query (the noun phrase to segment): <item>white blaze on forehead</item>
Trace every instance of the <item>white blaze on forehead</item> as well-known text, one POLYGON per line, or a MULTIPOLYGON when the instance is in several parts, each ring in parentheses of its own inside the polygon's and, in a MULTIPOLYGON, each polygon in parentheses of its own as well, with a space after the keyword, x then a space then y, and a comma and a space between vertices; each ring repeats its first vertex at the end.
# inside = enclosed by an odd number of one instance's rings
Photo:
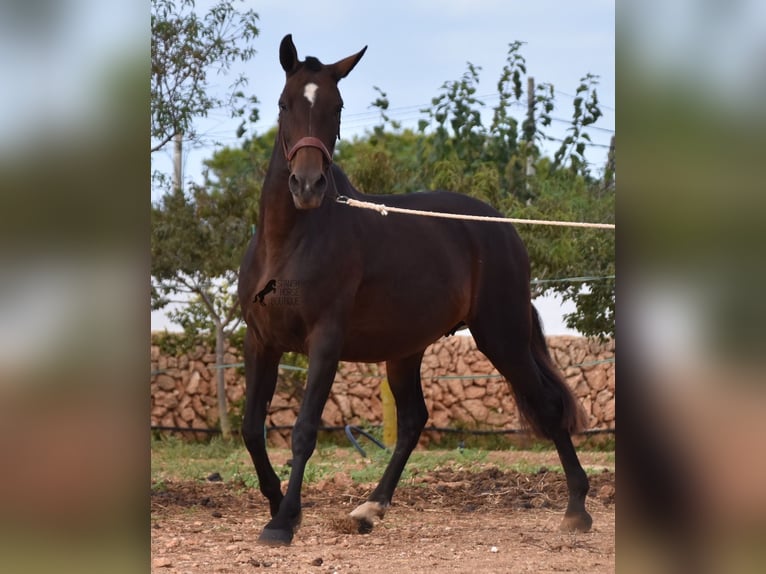
POLYGON ((312 107, 313 107, 315 100, 318 87, 315 83, 312 82, 305 85, 304 92, 304 97, 308 100, 312 107))

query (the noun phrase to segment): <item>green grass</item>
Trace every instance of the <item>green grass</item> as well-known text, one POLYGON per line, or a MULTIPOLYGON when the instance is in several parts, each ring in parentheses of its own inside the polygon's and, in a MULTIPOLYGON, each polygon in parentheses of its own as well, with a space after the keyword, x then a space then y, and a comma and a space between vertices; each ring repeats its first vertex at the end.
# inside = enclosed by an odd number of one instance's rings
POLYGON ((211 473, 218 472, 227 480, 240 479, 253 475, 253 467, 246 449, 240 440, 227 442, 215 437, 209 443, 188 442, 172 436, 158 440, 153 438, 151 446, 151 476, 153 484, 160 485, 169 480, 205 480, 211 473))
MULTIPOLYGON (((219 473, 225 482, 239 485, 249 489, 257 488, 257 478, 248 453, 240 438, 227 442, 215 437, 207 443, 187 442, 179 438, 167 437, 162 439, 154 438, 151 444, 151 473, 152 489, 159 490, 167 488, 167 482, 195 480, 203 481, 213 473, 219 473)), ((544 443, 533 443, 526 449, 512 448, 520 454, 511 463, 502 451, 471 447, 434 450, 417 450, 413 452, 402 476, 402 483, 412 483, 416 477, 437 469, 446 468, 457 470, 479 471, 491 467, 497 467, 504 471, 535 473, 544 468, 554 472, 563 472, 551 446, 544 443)), ((365 440, 362 444, 367 454, 365 459, 350 445, 341 446, 330 443, 321 443, 308 463, 304 475, 304 482, 309 485, 332 477, 340 472, 345 472, 357 483, 374 483, 380 479, 391 455, 390 451, 383 450, 365 440)), ((276 472, 283 480, 289 476, 290 469, 286 462, 291 455, 284 449, 271 449, 269 453, 276 472)), ((614 451, 604 451, 597 447, 599 464, 614 465, 614 451)))

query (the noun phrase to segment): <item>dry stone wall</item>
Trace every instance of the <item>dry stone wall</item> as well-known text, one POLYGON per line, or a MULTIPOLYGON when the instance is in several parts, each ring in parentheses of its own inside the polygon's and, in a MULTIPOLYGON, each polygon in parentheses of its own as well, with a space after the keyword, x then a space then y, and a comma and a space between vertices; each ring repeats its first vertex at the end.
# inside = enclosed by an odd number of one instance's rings
MULTIPOLYGON (((425 400, 430 414, 427 426, 442 428, 512 429, 522 427, 508 384, 497 372, 489 361, 476 347, 472 337, 453 336, 440 339, 428 348, 423 360, 421 374, 425 400)), ((164 356, 157 345, 151 345, 151 425, 157 427, 177 427, 200 430, 217 428, 218 422, 215 355, 202 346, 182 356, 164 356)), ((589 429, 613 429, 615 425, 615 341, 602 343, 581 337, 555 336, 547 338, 552 355, 585 410, 589 429)), ((340 426, 348 424, 379 424, 383 421, 380 384, 385 376, 385 364, 341 363, 321 421, 327 426, 340 426)), ((279 381, 267 420, 268 427, 289 427, 295 422, 303 389, 288 373, 279 381)), ((244 398, 244 375, 241 367, 224 368, 227 399, 233 412, 238 412, 244 398)), ((276 446, 288 446, 290 437, 289 428, 269 432, 269 442, 276 446)), ((224 359, 227 364, 242 363, 238 349, 229 348, 224 359)))

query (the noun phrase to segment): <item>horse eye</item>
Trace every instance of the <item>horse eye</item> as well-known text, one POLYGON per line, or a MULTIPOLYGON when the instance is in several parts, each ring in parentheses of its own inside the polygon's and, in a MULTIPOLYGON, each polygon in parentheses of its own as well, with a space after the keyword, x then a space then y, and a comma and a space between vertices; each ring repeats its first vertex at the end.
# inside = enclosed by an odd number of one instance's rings
POLYGON ((279 110, 281 112, 285 112, 287 111, 287 107, 285 103, 280 101, 278 104, 279 110))

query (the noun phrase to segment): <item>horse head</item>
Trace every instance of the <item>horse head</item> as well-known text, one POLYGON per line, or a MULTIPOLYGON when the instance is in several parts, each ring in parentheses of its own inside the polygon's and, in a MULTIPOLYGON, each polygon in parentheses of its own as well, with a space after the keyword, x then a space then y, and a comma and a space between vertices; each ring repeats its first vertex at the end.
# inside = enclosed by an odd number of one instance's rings
POLYGON ((337 83, 352 70, 366 51, 366 47, 356 54, 329 65, 322 64, 318 59, 309 56, 304 60, 299 60, 291 35, 283 37, 280 47, 280 62, 286 73, 286 83, 279 100, 279 136, 289 171, 288 183, 295 207, 299 209, 313 209, 321 204, 328 186, 327 174, 331 165, 335 142, 340 136, 340 118, 343 105, 337 83))

